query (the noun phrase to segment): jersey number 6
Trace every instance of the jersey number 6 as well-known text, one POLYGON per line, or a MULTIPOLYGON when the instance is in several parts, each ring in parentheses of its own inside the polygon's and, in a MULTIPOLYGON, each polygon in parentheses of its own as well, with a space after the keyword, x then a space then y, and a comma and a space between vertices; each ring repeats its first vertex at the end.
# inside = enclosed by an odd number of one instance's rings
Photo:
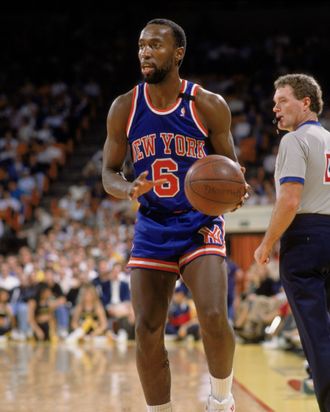
POLYGON ((161 185, 153 187, 153 191, 160 197, 174 197, 179 191, 179 178, 175 174, 170 172, 176 172, 178 169, 178 165, 173 159, 169 158, 163 159, 158 159, 153 162, 151 167, 152 169, 152 176, 153 180, 163 179, 167 179, 167 182, 161 185))

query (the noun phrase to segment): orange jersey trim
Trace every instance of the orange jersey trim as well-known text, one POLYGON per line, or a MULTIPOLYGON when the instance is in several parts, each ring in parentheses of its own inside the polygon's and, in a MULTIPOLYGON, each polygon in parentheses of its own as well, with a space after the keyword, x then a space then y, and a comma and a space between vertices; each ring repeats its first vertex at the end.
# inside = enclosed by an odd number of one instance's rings
MULTIPOLYGON (((181 97, 177 99, 175 103, 174 103, 170 106, 164 109, 160 109, 155 107, 152 103, 148 92, 148 85, 146 82, 144 85, 144 94, 146 101, 147 105, 153 113, 164 115, 169 114, 176 110, 179 106, 182 100, 182 98, 181 97)), ((183 93, 185 90, 187 85, 187 81, 183 79, 179 93, 183 93)))
MULTIPOLYGON (((192 116, 195 123, 199 130, 207 137, 208 135, 208 131, 205 127, 201 121, 197 112, 196 106, 194 101, 190 101, 190 107, 192 116)), ((195 83, 192 88, 192 96, 196 96, 199 88, 201 87, 195 83)))
POLYGON ((135 86, 133 92, 132 100, 131 105, 130 113, 128 119, 126 129, 126 134, 128 138, 130 131, 130 130, 133 120, 137 105, 138 91, 138 86, 135 86))

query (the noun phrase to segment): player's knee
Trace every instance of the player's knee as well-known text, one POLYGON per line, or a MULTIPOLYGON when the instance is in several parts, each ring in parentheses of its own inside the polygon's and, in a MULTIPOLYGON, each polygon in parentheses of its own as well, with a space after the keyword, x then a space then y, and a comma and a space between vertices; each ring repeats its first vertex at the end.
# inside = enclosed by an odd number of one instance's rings
POLYGON ((199 316, 200 325, 202 330, 204 334, 213 335, 221 335, 229 326, 228 319, 225 312, 218 309, 209 309, 199 316))
POLYGON ((159 341, 160 336, 163 334, 164 326, 162 322, 158 321, 151 321, 144 318, 137 317, 135 323, 135 330, 136 340, 139 346, 147 349, 153 346, 154 343, 159 341))

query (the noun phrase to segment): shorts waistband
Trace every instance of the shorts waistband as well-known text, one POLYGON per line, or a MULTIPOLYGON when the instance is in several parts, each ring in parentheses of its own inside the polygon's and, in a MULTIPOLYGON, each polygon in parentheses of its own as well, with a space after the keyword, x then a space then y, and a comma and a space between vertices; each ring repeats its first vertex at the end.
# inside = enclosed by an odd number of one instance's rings
POLYGON ((140 212, 144 215, 156 215, 165 216, 178 215, 182 214, 187 213, 196 209, 191 208, 191 209, 176 210, 172 211, 162 210, 156 210, 150 209, 144 206, 140 206, 139 211, 140 212))
POLYGON ((313 227, 316 226, 324 225, 326 226, 330 226, 330 215, 313 213, 305 213, 301 214, 297 214, 294 219, 290 226, 289 226, 287 230, 289 231, 302 228, 304 227, 305 228, 309 226, 313 227))

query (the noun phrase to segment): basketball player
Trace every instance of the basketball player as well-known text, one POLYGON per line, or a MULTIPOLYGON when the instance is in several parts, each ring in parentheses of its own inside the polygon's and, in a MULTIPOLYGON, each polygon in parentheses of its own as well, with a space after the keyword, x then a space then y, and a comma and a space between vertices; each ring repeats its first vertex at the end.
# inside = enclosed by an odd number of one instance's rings
POLYGON ((104 146, 103 165, 103 184, 106 192, 120 199, 139 199, 140 207, 138 212, 133 245, 128 266, 132 268, 131 277, 132 301, 136 317, 137 366, 149 411, 172 411, 170 390, 171 380, 168 359, 164 344, 164 332, 168 308, 178 275, 182 277, 192 293, 196 306, 210 374, 211 392, 208 402, 208 411, 235 411, 235 406, 231 390, 233 375, 234 335, 227 319, 227 278, 225 262, 224 222, 222 216, 214 218, 204 215, 192 209, 184 194, 184 178, 189 167, 198 159, 213 153, 223 154, 237 162, 230 130, 231 114, 223 98, 205 90, 195 84, 180 78, 179 71, 186 50, 186 38, 183 29, 174 22, 164 19, 157 19, 149 22, 141 32, 138 44, 138 54, 144 81, 126 94, 120 96, 112 103, 107 120, 108 136, 104 146), (131 184, 120 174, 129 144, 137 178, 131 184))
POLYGON ((296 321, 302 344, 312 372, 317 399, 321 412, 330 411, 330 321, 327 306, 326 288, 330 273, 330 133, 321 126, 317 119, 323 108, 322 93, 320 87, 313 77, 302 74, 290 74, 279 78, 275 81, 274 110, 279 129, 288 131, 281 140, 275 171, 277 198, 268 228, 261 244, 255 252, 255 260, 262 265, 269 261, 269 256, 275 242, 281 237, 280 262, 280 276, 296 321))

